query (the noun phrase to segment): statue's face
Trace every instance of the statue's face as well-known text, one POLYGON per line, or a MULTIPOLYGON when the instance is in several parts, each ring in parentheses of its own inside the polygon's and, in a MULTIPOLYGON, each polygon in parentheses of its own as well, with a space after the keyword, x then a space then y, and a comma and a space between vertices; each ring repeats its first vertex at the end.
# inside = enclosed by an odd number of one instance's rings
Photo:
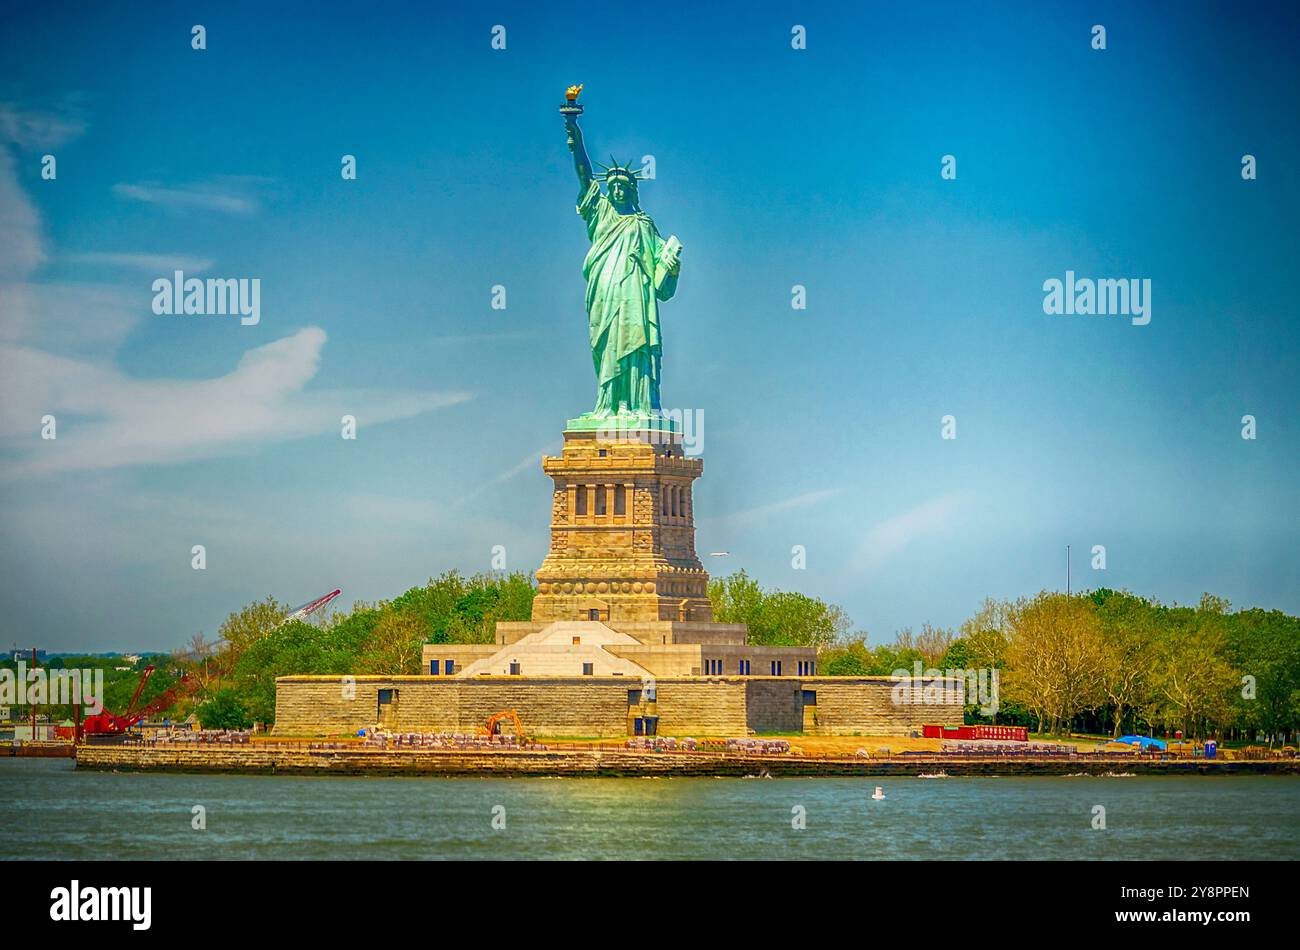
POLYGON ((621 179, 612 179, 608 185, 608 198, 617 211, 623 213, 633 210, 635 203, 636 192, 627 182, 621 179))

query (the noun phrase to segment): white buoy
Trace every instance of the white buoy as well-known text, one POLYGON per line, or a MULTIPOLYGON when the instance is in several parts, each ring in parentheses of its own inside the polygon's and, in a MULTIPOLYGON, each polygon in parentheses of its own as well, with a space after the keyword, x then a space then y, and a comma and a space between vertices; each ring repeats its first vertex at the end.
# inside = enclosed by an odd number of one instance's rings
POLYGON ((873 800, 884 800, 885 797, 882 786, 876 786, 873 795, 871 796, 873 800))

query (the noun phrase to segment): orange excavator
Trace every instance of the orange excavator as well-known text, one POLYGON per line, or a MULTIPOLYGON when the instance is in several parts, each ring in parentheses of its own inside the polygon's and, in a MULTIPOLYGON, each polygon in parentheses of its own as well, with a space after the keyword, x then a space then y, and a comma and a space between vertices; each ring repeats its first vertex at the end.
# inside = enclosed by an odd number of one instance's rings
POLYGON ((529 741, 516 710, 506 710, 492 715, 488 719, 480 734, 487 736, 494 736, 500 734, 500 724, 505 721, 513 722, 514 733, 521 743, 529 741))

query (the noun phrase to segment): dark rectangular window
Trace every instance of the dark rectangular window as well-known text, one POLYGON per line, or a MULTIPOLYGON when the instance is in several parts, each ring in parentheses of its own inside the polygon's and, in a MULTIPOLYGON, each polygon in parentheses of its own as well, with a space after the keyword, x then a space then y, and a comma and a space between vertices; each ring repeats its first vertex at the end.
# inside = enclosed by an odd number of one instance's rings
POLYGON ((582 671, 584 676, 589 676, 593 675, 594 668, 593 663, 587 662, 582 664, 582 671))
POLYGON ((575 496, 575 513, 578 515, 587 515, 587 492, 585 486, 577 486, 575 496))
POLYGON ((815 706, 817 703, 817 695, 815 691, 811 690, 802 690, 802 702, 804 706, 815 706))
POLYGON ((520 675, 520 665, 517 661, 512 661, 509 665, 509 671, 510 675, 520 675))
POLYGON ((454 672, 454 660, 446 660, 444 666, 446 675, 452 675, 454 672))
POLYGON ((616 485, 614 491, 614 515, 626 515, 626 491, 624 485, 616 485))
POLYGON ((595 489, 595 514, 599 516, 604 516, 607 512, 607 492, 608 490, 606 486, 597 486, 595 489))
POLYGON ((439 661, 436 659, 430 661, 430 675, 439 675, 439 661))
POLYGON ((637 689, 628 689, 628 706, 635 706, 641 704, 641 690, 637 689))
POLYGON ((378 705, 388 705, 393 702, 394 694, 394 689, 380 689, 378 692, 378 705))

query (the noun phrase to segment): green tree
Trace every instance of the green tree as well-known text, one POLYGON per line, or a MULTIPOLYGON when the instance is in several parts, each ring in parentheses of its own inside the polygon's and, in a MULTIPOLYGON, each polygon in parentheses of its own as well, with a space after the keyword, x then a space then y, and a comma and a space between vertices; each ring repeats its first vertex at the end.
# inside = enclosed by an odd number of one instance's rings
POLYGON ((240 697, 234 689, 227 688, 217 691, 212 699, 200 705, 195 712, 203 729, 246 729, 252 725, 252 720, 240 697))
POLYGON ((994 669, 1005 666, 1010 640, 1010 627, 1009 618, 1016 607, 1015 603, 998 601, 992 598, 987 598, 975 614, 959 627, 959 636, 966 647, 966 651, 971 667, 994 669))
POLYGON ((1157 650, 1157 684, 1166 702, 1167 721, 1173 722, 1189 737, 1206 735, 1218 724, 1226 720, 1230 705, 1229 694, 1239 677, 1227 660, 1227 618, 1214 604, 1209 609, 1171 608, 1166 613, 1168 624, 1157 650))
POLYGON ((249 647, 240 658, 233 670, 234 687, 248 714, 256 721, 268 723, 275 721, 276 677, 292 675, 340 675, 354 672, 354 666, 379 621, 380 610, 360 606, 348 618, 329 627, 321 627, 301 621, 292 621, 281 626, 249 647))
POLYGON ((425 626, 415 615, 393 610, 385 610, 357 659, 355 664, 356 672, 362 674, 395 675, 413 675, 421 672, 422 651, 426 632, 425 626))
POLYGON ((386 606, 394 611, 414 617, 423 627, 425 641, 436 643, 492 643, 495 637, 495 624, 499 621, 523 621, 529 619, 536 590, 529 576, 518 572, 508 575, 480 574, 467 579, 455 571, 449 571, 421 587, 412 588, 386 606))
POLYGON ((895 634, 894 649, 901 654, 916 655, 928 669, 934 667, 958 638, 951 630, 933 627, 929 622, 923 624, 920 634, 913 632, 910 627, 905 627, 895 634))
POLYGON ((1023 703, 1038 719, 1040 732, 1050 729, 1051 733, 1068 732, 1077 714, 1096 708, 1104 702, 1102 637, 1094 603, 1088 597, 1044 591, 1030 600, 1017 605, 1009 617, 1011 635, 1006 657, 1010 671, 1003 686, 1008 698, 1023 703))
POLYGON ((1234 722, 1249 734, 1264 733, 1272 741, 1279 738, 1287 742, 1294 736, 1300 723, 1300 619, 1275 611, 1252 609, 1228 617, 1227 655, 1239 678, 1231 693, 1234 722))
POLYGON ((219 639, 225 641, 230 662, 234 662, 252 645, 268 635, 279 626, 289 608, 269 596, 265 599, 250 604, 239 611, 231 613, 219 628, 219 639))
POLYGON ((827 647, 848 634, 850 619, 840 607, 796 592, 764 591, 743 570, 726 577, 710 581, 709 590, 715 621, 746 624, 749 632, 749 642, 756 645, 827 647))
POLYGON ((447 642, 447 627, 455 611, 456 604, 467 592, 469 582, 457 571, 446 572, 436 579, 431 578, 425 585, 411 588, 387 605, 394 610, 416 618, 425 627, 427 639, 431 642, 447 642))
POLYGON ((1161 638, 1159 608, 1149 601, 1128 593, 1101 589, 1088 595, 1095 607, 1100 625, 1103 644, 1103 686, 1112 714, 1112 736, 1118 738, 1125 730, 1125 721, 1141 710, 1150 710, 1156 698, 1155 671, 1157 648, 1161 638))
POLYGON ((846 640, 823 649, 818 656, 818 674, 829 676, 860 676, 875 675, 875 658, 863 640, 846 640))

